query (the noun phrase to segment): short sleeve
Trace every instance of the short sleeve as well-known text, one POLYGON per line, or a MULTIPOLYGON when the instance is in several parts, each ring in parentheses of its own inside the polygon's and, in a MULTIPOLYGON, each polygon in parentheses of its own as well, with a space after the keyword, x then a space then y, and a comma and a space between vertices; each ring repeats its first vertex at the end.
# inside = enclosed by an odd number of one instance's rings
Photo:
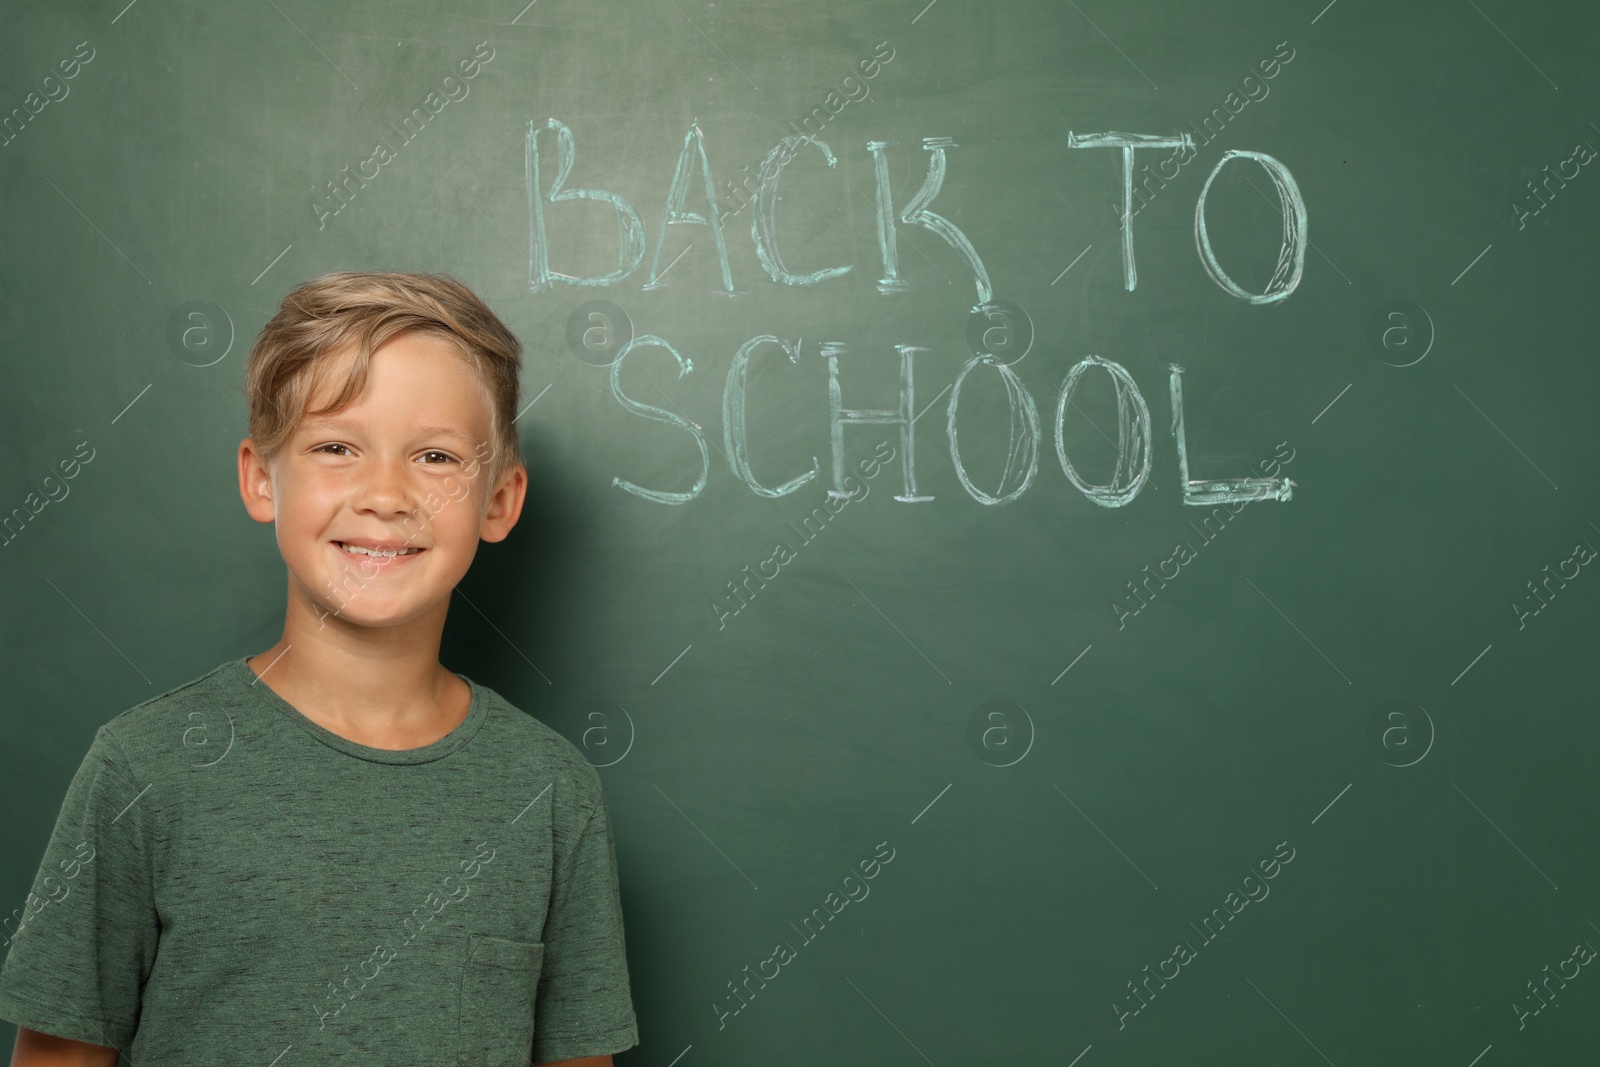
POLYGON ((544 955, 535 1008, 534 1064, 617 1053, 638 1044, 636 1017, 631 1002, 613 838, 604 798, 599 799, 569 856, 553 871, 551 899, 544 929, 544 955))
POLYGON ((150 798, 132 777, 118 746, 102 726, 69 786, 48 846, 26 902, 4 925, 8 952, 0 972, 0 1016, 17 1025, 60 1037, 120 1048, 130 1044, 137 1028, 141 988, 154 962, 159 929, 153 894, 150 798))

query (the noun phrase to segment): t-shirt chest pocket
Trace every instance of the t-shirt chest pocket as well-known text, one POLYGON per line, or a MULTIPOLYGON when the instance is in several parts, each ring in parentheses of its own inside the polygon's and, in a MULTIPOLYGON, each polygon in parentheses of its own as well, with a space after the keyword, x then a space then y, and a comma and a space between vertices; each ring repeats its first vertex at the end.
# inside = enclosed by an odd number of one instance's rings
POLYGON ((458 1063, 464 1067, 524 1067, 529 1063, 535 1026, 534 1005, 545 947, 543 943, 526 942, 472 933, 469 938, 467 958, 463 966, 460 993, 458 1063))

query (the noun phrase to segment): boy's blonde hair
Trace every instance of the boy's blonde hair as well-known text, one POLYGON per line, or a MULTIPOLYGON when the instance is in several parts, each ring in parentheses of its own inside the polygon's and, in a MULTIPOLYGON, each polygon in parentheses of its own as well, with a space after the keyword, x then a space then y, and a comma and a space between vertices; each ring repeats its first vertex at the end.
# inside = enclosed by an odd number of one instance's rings
POLYGON ((468 465, 475 472, 479 462, 486 460, 491 488, 505 471, 523 463, 514 427, 519 391, 521 343, 483 301, 457 279, 444 274, 346 271, 323 274, 291 289, 254 341, 247 360, 244 388, 248 403, 248 435, 269 463, 306 417, 331 414, 353 400, 365 386, 372 351, 402 333, 421 331, 454 341, 474 368, 490 406, 492 457, 476 456, 468 465), (354 357, 343 385, 328 406, 312 411, 306 410, 334 356, 353 346, 354 357))

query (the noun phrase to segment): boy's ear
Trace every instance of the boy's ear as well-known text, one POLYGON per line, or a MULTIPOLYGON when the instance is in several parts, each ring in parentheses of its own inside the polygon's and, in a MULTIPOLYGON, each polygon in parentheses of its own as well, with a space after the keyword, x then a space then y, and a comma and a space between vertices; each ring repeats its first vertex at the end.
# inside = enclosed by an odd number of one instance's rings
POLYGON ((271 495, 271 475, 252 439, 246 438, 241 443, 238 456, 240 491, 247 513, 252 518, 261 523, 272 523, 275 519, 275 507, 271 495))
POLYGON ((491 493, 484 518, 480 526, 480 537, 483 541, 496 542, 504 540, 519 519, 527 488, 527 476, 525 468, 519 463, 503 474, 491 493))

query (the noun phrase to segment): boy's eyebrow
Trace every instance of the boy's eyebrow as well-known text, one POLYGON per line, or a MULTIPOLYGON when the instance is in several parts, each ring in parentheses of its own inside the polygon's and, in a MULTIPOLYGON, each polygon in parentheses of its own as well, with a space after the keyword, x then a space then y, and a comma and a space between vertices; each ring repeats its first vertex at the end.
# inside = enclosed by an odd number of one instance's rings
MULTIPOLYGON (((475 440, 471 435, 456 427, 429 425, 424 425, 413 428, 417 436, 434 437, 450 437, 469 444, 476 444, 475 440)), ((318 417, 305 420, 306 428, 332 430, 358 430, 362 428, 361 424, 342 419, 327 417, 318 417)))
POLYGON ((417 433, 421 436, 438 436, 451 437, 469 444, 475 443, 474 437, 456 427, 436 426, 418 426, 417 433))

